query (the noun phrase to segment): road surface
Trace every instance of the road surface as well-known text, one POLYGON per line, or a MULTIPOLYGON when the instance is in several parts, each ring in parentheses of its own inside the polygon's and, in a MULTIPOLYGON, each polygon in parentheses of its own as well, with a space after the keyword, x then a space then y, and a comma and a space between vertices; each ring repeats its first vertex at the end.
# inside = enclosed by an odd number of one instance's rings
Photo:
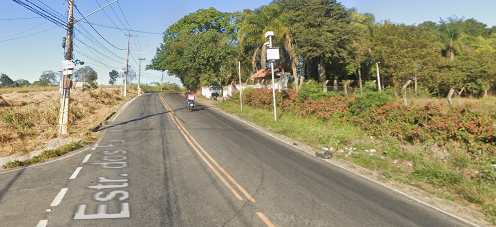
POLYGON ((429 207, 299 150, 199 103, 192 113, 185 106, 185 98, 180 94, 168 93, 164 94, 146 94, 132 101, 107 125, 103 127, 101 136, 96 144, 56 160, 31 167, 0 172, 0 226, 193 226, 275 226, 318 227, 331 226, 362 227, 366 226, 399 227, 434 226, 438 227, 471 226, 467 222, 429 207))

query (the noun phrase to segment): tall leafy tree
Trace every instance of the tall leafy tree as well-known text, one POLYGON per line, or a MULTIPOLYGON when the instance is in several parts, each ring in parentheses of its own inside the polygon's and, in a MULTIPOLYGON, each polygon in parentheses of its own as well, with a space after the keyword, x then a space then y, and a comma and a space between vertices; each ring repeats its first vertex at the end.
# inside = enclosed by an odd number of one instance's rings
POLYGON ((51 70, 46 70, 48 71, 44 71, 40 77, 39 80, 36 84, 42 86, 49 86, 56 85, 57 83, 57 79, 59 74, 51 70))
POLYGON ((6 74, 2 73, 1 77, 0 78, 0 82, 2 82, 3 86, 12 86, 14 85, 14 81, 6 74))
POLYGON ((422 27, 402 25, 403 24, 398 25, 387 22, 385 24, 377 28, 374 38, 373 53, 374 57, 381 62, 381 69, 384 73, 381 76, 381 80, 385 80, 383 83, 393 85, 397 92, 405 79, 406 80, 409 75, 415 75, 418 66, 428 62, 431 56, 438 54, 435 47, 435 43, 431 37, 425 35, 425 31, 422 27))
POLYGON ((23 79, 19 79, 14 82, 17 86, 18 86, 22 87, 31 85, 31 83, 27 80, 23 79))
POLYGON ((463 36, 463 30, 462 25, 463 19, 456 17, 450 17, 446 20, 440 20, 440 24, 441 38, 446 46, 445 49, 445 54, 450 60, 454 60, 456 55, 456 51, 460 51, 459 39, 463 36))
POLYGON ((78 82, 82 82, 83 83, 83 87, 90 88, 96 88, 97 86, 97 82, 98 76, 96 72, 92 67, 88 66, 85 66, 75 71, 73 75, 73 80, 78 82))
POLYGON ((292 35, 296 44, 296 49, 305 61, 315 61, 318 73, 317 78, 321 83, 326 81, 325 65, 330 61, 335 61, 342 63, 349 55, 349 49, 352 38, 352 34, 349 28, 351 21, 351 17, 349 11, 340 3, 335 0, 282 0, 277 1, 281 6, 282 10, 288 12, 289 19, 292 25, 291 30, 292 35))
POLYGON ((213 8, 203 9, 186 16, 167 29, 164 35, 164 40, 151 63, 147 68, 157 70, 167 70, 171 73, 179 77, 184 85, 190 89, 196 90, 200 84, 210 84, 216 82, 226 83, 225 77, 232 74, 234 63, 233 59, 236 55, 234 45, 236 38, 235 34, 237 30, 233 23, 234 19, 232 14, 219 12, 213 8))

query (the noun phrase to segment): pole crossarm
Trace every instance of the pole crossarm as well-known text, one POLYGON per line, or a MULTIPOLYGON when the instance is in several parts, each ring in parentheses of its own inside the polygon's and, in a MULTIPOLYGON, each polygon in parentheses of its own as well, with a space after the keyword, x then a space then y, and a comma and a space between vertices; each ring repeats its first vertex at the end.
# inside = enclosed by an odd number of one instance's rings
POLYGON ((103 6, 100 8, 81 18, 77 20, 74 21, 74 23, 76 23, 95 13, 98 11, 99 11, 116 2, 120 0, 116 0, 112 2, 107 4, 108 5, 103 6))

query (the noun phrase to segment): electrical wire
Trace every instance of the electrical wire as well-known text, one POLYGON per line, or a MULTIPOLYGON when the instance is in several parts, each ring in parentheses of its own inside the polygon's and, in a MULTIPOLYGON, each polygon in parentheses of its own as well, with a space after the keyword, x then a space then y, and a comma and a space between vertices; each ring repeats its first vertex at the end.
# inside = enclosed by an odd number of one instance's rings
MULTIPOLYGON (((163 33, 153 32, 148 31, 134 30, 129 29, 125 28, 114 27, 106 25, 99 24, 95 23, 90 23, 88 24, 93 24, 91 25, 102 27, 114 29, 123 31, 124 35, 125 33, 124 31, 136 33, 150 34, 153 35, 163 35, 163 33)), ((85 22, 81 21, 81 22, 86 23, 88 23, 89 22, 85 22)))
POLYGON ((8 21, 21 20, 36 19, 43 18, 41 17, 29 17, 25 18, 0 18, 0 21, 8 21))
MULTIPOLYGON (((116 47, 116 46, 112 44, 97 31, 85 17, 84 19, 87 23, 88 21, 88 23, 93 30, 105 41, 110 45, 115 48, 119 50, 127 50, 125 49, 116 47)), ((76 5, 74 5, 76 9, 83 18, 84 16, 80 11, 76 5)))
POLYGON ((2 40, 0 40, 0 42, 3 42, 15 40, 23 38, 28 37, 39 34, 45 32, 52 30, 58 27, 59 26, 57 26, 44 30, 38 32, 23 36, 19 37, 13 38, 2 40))

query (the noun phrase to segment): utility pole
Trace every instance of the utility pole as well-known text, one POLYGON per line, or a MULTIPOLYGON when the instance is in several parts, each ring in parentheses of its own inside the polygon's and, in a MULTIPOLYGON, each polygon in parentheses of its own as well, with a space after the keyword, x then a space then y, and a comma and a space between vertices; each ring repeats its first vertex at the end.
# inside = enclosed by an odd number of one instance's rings
POLYGON ((78 60, 73 61, 73 44, 74 24, 79 21, 108 6, 118 1, 116 0, 94 11, 88 15, 84 17, 79 20, 74 20, 73 12, 74 8, 74 0, 68 0, 69 8, 68 12, 67 35, 64 40, 63 47, 65 51, 64 61, 62 63, 62 75, 63 73, 61 84, 61 105, 59 117, 59 134, 67 134, 68 130, 70 99, 70 90, 72 86, 72 82, 71 77, 75 69, 75 65, 79 63, 83 65, 83 62, 78 60))
POLYGON ((145 58, 138 58, 139 62, 140 60, 139 64, 139 68, 138 81, 138 96, 141 96, 140 79, 141 71, 141 63, 144 59, 145 61, 145 58))
POLYGON ((125 78, 124 93, 124 97, 128 96, 127 95, 127 89, 129 66, 128 62, 129 60, 129 52, 130 38, 133 36, 130 34, 125 35, 128 37, 127 44, 127 52, 126 63, 125 78))
POLYGON ((67 35, 65 45, 65 61, 63 61, 63 66, 61 86, 61 99, 60 101, 61 105, 59 117, 59 134, 67 134, 68 129, 69 113, 70 99, 71 77, 73 73, 75 66, 72 61, 73 47, 73 37, 74 19, 73 14, 74 4, 74 0, 68 0, 69 7, 68 16, 67 35))

